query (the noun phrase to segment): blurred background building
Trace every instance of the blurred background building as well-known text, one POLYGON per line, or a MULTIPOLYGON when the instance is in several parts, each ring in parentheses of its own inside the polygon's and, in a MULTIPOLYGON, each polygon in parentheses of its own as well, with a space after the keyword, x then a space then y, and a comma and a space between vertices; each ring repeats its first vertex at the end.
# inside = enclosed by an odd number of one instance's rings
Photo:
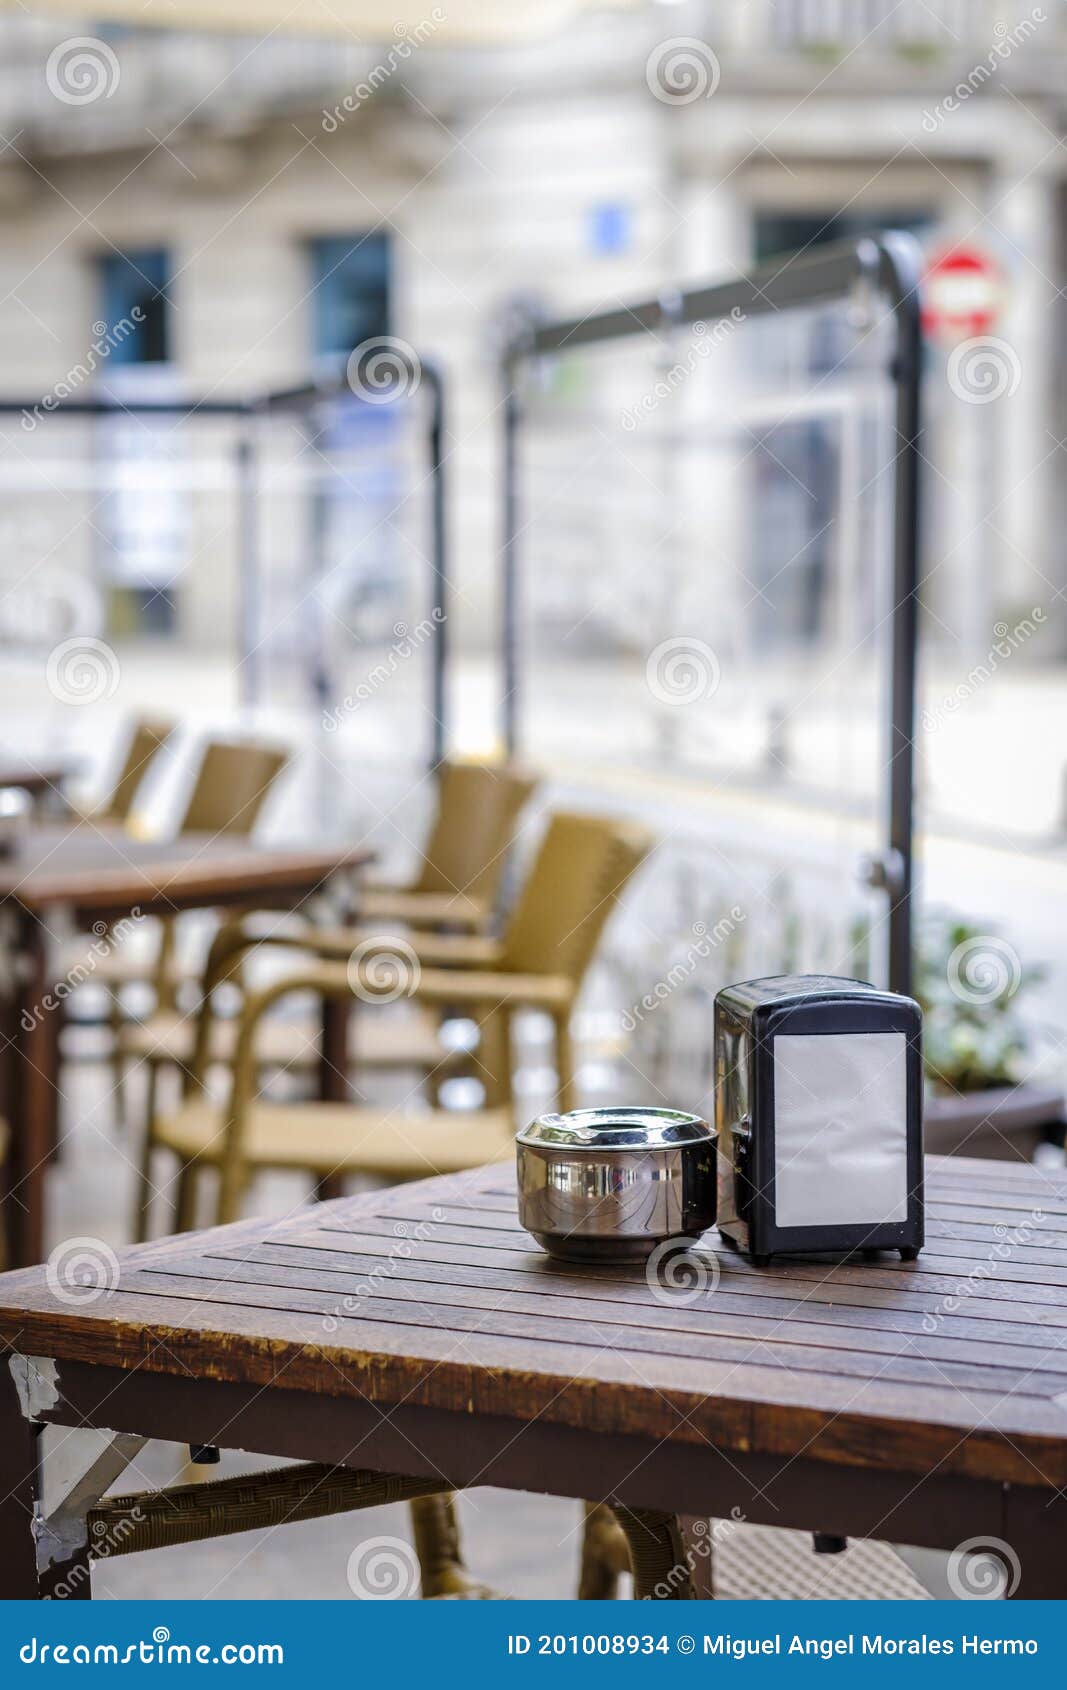
MULTIPOLYGON (((927 891, 1044 944, 1039 888, 1063 846, 1063 602, 1064 24, 1061 9, 968 0, 688 0, 599 8, 513 45, 455 46, 439 7, 385 42, 121 26, 17 9, 0 16, 0 387, 21 408, 3 419, 0 480, 2 695, 12 733, 42 744, 75 739, 99 757, 100 726, 49 695, 44 657, 66 635, 98 637, 122 660, 114 716, 161 704, 206 720, 270 720, 317 753, 292 811, 345 827, 372 824, 430 745, 427 639, 361 713, 342 702, 427 616, 430 497, 425 465, 426 383, 392 406, 343 385, 351 351, 386 336, 442 372, 448 390, 450 745, 477 752, 499 744, 500 348, 524 322, 642 299, 886 226, 915 232, 931 265, 928 394, 923 781, 927 891), (246 424, 212 413, 210 404, 340 378, 344 393, 307 414, 258 421, 255 508, 237 475, 246 424), (966 326, 992 339, 991 370, 961 373, 952 360, 966 326), (90 393, 112 397, 118 412, 101 420, 55 410, 90 393), (145 399, 202 405, 192 419, 137 415, 145 399), (258 556, 253 604, 240 569, 251 523, 258 556), (990 657, 1001 627, 1023 630, 1005 660, 990 657)), ((615 359, 577 355, 535 375, 529 401, 526 747, 566 788, 661 810, 733 907, 737 862, 761 861, 758 896, 775 935, 824 912, 826 878, 841 891, 831 950, 853 921, 857 854, 879 831, 881 674, 855 661, 834 695, 809 686, 885 619, 885 346, 860 329, 854 311, 743 330, 707 359, 670 344, 615 359), (707 639, 723 669, 723 686, 683 723, 642 685, 650 647, 682 633, 707 639), (674 407, 642 404, 680 361, 686 374, 674 407), (797 408, 814 381, 828 410, 797 408)))
MULTIPOLYGON (((933 634, 944 624, 978 656, 998 615, 1027 609, 1064 585, 1058 542, 1064 388, 1058 350, 1064 276, 1063 19, 1057 7, 1014 11, 982 0, 712 0, 597 11, 548 42, 464 51, 435 45, 435 14, 391 45, 100 26, 94 35, 114 54, 113 86, 92 100, 57 98, 45 73, 50 53, 71 39, 71 20, 17 12, 0 19, 2 346, 5 394, 41 396, 83 366, 96 324, 113 333, 138 304, 146 315, 90 376, 120 398, 246 395, 308 379, 375 334, 397 334, 448 367, 455 452, 455 546, 463 561, 462 642, 485 645, 493 577, 496 350, 514 310, 564 312, 731 273, 754 260, 888 225, 915 230, 931 253, 959 241, 982 250, 1003 280, 996 326, 1026 369, 1009 415, 934 400, 931 451, 944 470, 932 492, 927 546, 947 560, 930 595, 933 634), (715 98, 666 102, 651 96, 645 64, 665 37, 704 41, 718 59, 715 98)), ((134 495, 114 500, 59 553, 97 580, 110 629, 229 649, 236 638, 233 570, 201 502, 157 498, 149 515, 134 495)), ((41 431, 20 434, 4 470, 6 552, 19 542, 18 475, 39 452, 63 469, 66 445, 41 431)), ((152 463, 152 430, 111 428, 122 461, 152 463)), ((790 521, 787 470, 769 493, 790 521)), ((1062 605, 1054 604, 1049 638, 1063 646, 1062 605)), ((338 436, 360 434, 355 403, 338 436)), ((391 421, 379 412, 368 427, 387 434, 391 421)))

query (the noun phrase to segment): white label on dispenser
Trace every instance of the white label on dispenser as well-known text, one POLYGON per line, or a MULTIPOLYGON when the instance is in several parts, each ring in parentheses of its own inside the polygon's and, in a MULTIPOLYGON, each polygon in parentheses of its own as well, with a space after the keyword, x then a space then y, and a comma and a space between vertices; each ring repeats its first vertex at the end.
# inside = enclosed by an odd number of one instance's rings
POLYGON ((774 1040, 776 1224, 781 1227, 904 1222, 907 1218, 907 1086, 906 1041, 904 1033, 852 1033, 820 1035, 779 1035, 774 1040))

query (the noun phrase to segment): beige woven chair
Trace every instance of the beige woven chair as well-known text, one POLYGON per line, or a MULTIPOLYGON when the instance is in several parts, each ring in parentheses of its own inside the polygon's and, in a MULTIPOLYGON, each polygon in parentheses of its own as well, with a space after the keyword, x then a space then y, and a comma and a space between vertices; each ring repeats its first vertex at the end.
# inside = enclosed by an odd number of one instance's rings
POLYGON ((179 833, 246 836, 250 834, 274 783, 289 762, 290 754, 287 749, 261 742, 237 742, 211 741, 205 747, 184 815, 178 829, 179 833))
MULTIPOLYGON (((249 835, 269 792, 289 760, 289 751, 260 742, 232 743, 213 740, 205 746, 178 833, 249 835)), ((123 989, 135 984, 152 987, 159 1010, 174 1011, 182 977, 175 958, 176 927, 172 919, 158 921, 158 942, 153 951, 132 953, 118 946, 94 963, 92 983, 109 991, 108 1025, 111 1033, 110 1061, 120 1117, 125 1115, 125 1055, 122 1048, 122 1032, 127 1019, 121 996, 123 989)), ((131 808, 126 819, 127 826, 138 832, 136 814, 131 808)))
MULTIPOLYGON (((570 1024, 574 1002, 609 913, 653 842, 647 832, 602 816, 560 814, 552 819, 502 941, 464 941, 494 952, 481 967, 430 966, 425 956, 409 980, 413 1001, 439 1009, 465 1010, 481 1023, 478 1070, 485 1086, 485 1107, 467 1113, 425 1108, 414 1114, 342 1103, 281 1104, 263 1101, 256 1095, 260 1040, 268 1012, 284 997, 303 992, 364 1000, 358 1014, 377 1015, 375 996, 395 1000, 395 975, 385 979, 373 955, 351 959, 351 934, 308 932, 301 944, 319 955, 284 978, 247 996, 239 1020, 229 1099, 222 1107, 208 1097, 205 1085, 212 1037, 215 982, 208 979, 198 1023, 192 1082, 181 1108, 149 1122, 142 1165, 140 1214, 146 1211, 154 1151, 168 1150, 181 1167, 176 1230, 186 1230, 195 1219, 198 1176, 208 1167, 218 1172, 217 1222, 234 1218, 251 1175, 260 1168, 302 1170, 315 1180, 362 1173, 393 1183, 467 1168, 512 1155, 515 1126, 510 1031, 514 1009, 534 1006, 553 1017, 560 1108, 573 1106, 574 1068, 570 1024)), ((216 965, 220 976, 231 967, 225 958, 216 965)))
POLYGON ((87 820, 104 824, 126 823, 132 814, 137 794, 152 762, 173 735, 174 723, 162 719, 142 718, 135 722, 127 747, 124 759, 111 792, 100 805, 87 809, 74 806, 75 813, 87 820))
MULTIPOLYGON (((391 921, 420 930, 435 927, 482 928, 491 918, 504 863, 519 814, 536 785, 535 777, 508 766, 459 762, 441 765, 438 807, 417 879, 410 885, 361 889, 361 914, 375 921, 391 921)), ((425 1009, 401 1022, 358 1019, 352 1060, 364 1068, 434 1072, 439 1079, 455 1066, 463 1053, 449 1052, 439 1038, 440 1017, 425 1009)), ((176 983, 172 977, 158 1011, 144 1022, 124 1022, 118 1034, 121 1062, 148 1065, 148 1115, 154 1111, 158 1070, 171 1066, 191 1075, 196 1022, 174 1007, 176 983)), ((305 1072, 319 1061, 318 1031, 314 1026, 275 1019, 263 1026, 260 1044, 262 1067, 305 1072)), ((230 1065, 236 1051, 236 1024, 231 1020, 215 1018, 208 1053, 208 1061, 230 1065)), ((233 927, 221 937, 224 946, 236 953, 246 946, 233 927)))
POLYGON ((491 921, 508 852, 521 811, 537 785, 536 777, 510 766, 473 762, 446 762, 440 766, 437 810, 415 879, 406 885, 376 885, 369 881, 361 897, 361 913, 370 922, 400 923, 416 928, 447 926, 483 931, 491 921))
MULTIPOLYGON (((518 815, 537 784, 535 777, 504 765, 449 763, 441 765, 438 809, 417 879, 408 886, 368 885, 360 891, 361 915, 375 923, 391 921, 418 929, 483 927, 489 922, 518 815)), ((286 753, 268 752, 263 764, 243 763, 241 756, 250 747, 215 744, 208 747, 180 831, 248 832, 273 781, 284 765, 286 753), (237 826, 237 817, 245 817, 246 827, 237 826), (268 759, 281 758, 276 769, 268 759)), ((158 1005, 167 1018, 143 1023, 144 1031, 129 1039, 129 1055, 143 1059, 152 1048, 159 1058, 185 1065, 191 1060, 192 1034, 181 1030, 184 1018, 173 1012, 177 987, 195 975, 178 971, 170 942, 166 944, 158 1005)), ((120 957, 108 958, 93 977, 105 981, 155 980, 159 971, 120 957)), ((293 1048, 289 1059, 300 1060, 293 1048)))
MULTIPOLYGON (((445 1045, 440 1034, 442 1016, 425 1007, 407 1005, 398 1016, 355 1016, 348 1030, 348 1066, 365 1071, 405 1072, 422 1077, 433 1074, 436 1083, 454 1073, 468 1060, 464 1049, 445 1045)), ((198 1016, 174 1009, 159 1011, 145 1023, 127 1022, 119 1029, 119 1046, 124 1064, 144 1070, 147 1081, 144 1110, 145 1158, 150 1158, 149 1125, 157 1114, 161 1071, 175 1069, 185 1093, 193 1089, 197 1071, 198 1016)), ((312 1018, 267 1017, 260 1026, 255 1049, 258 1075, 295 1074, 303 1080, 320 1068, 322 1026, 312 1018)), ((245 915, 223 922, 212 941, 201 983, 201 997, 211 995, 226 979, 239 987, 247 953, 270 941, 249 928, 245 915)), ((240 1017, 214 1015, 201 1057, 204 1069, 234 1066, 240 1017)), ((133 1235, 142 1240, 146 1230, 145 1182, 138 1189, 133 1235)), ((269 933, 276 929, 277 913, 272 913, 269 933)))
MULTIPOLYGON (((205 746, 177 834, 202 833, 213 835, 248 836, 251 832, 269 792, 289 761, 288 750, 258 742, 238 743, 211 741, 205 746)), ((132 955, 118 948, 101 960, 92 973, 94 982, 117 988, 136 981, 156 985, 162 1003, 172 1003, 176 981, 173 958, 173 924, 161 922, 161 943, 156 956, 132 955)), ((137 828, 136 813, 131 810, 127 819, 137 828)))

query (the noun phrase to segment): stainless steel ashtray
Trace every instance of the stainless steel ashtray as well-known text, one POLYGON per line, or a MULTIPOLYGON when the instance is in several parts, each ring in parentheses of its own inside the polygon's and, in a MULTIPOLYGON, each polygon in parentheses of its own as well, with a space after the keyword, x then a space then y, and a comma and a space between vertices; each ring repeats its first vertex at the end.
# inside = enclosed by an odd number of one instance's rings
POLYGON ((682 1111, 621 1106, 542 1115, 516 1135, 519 1220, 549 1254, 569 1260, 625 1261, 644 1258, 662 1241, 681 1236, 696 1237, 714 1223, 716 1206, 716 1151, 713 1131, 704 1119, 682 1111))

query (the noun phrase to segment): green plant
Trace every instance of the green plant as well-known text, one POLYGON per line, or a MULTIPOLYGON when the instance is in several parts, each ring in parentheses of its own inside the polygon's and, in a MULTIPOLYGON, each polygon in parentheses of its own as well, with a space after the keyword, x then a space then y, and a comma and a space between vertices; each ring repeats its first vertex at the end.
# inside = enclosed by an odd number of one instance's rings
POLYGON ((922 922, 918 938, 915 995, 924 1010, 924 1064, 928 1080, 938 1089, 965 1093, 1017 1083, 1030 1041, 1029 1032, 1018 1011, 1021 992, 1044 977, 1043 968, 1023 968, 1013 948, 996 933, 980 929, 951 914, 933 913, 922 922))

